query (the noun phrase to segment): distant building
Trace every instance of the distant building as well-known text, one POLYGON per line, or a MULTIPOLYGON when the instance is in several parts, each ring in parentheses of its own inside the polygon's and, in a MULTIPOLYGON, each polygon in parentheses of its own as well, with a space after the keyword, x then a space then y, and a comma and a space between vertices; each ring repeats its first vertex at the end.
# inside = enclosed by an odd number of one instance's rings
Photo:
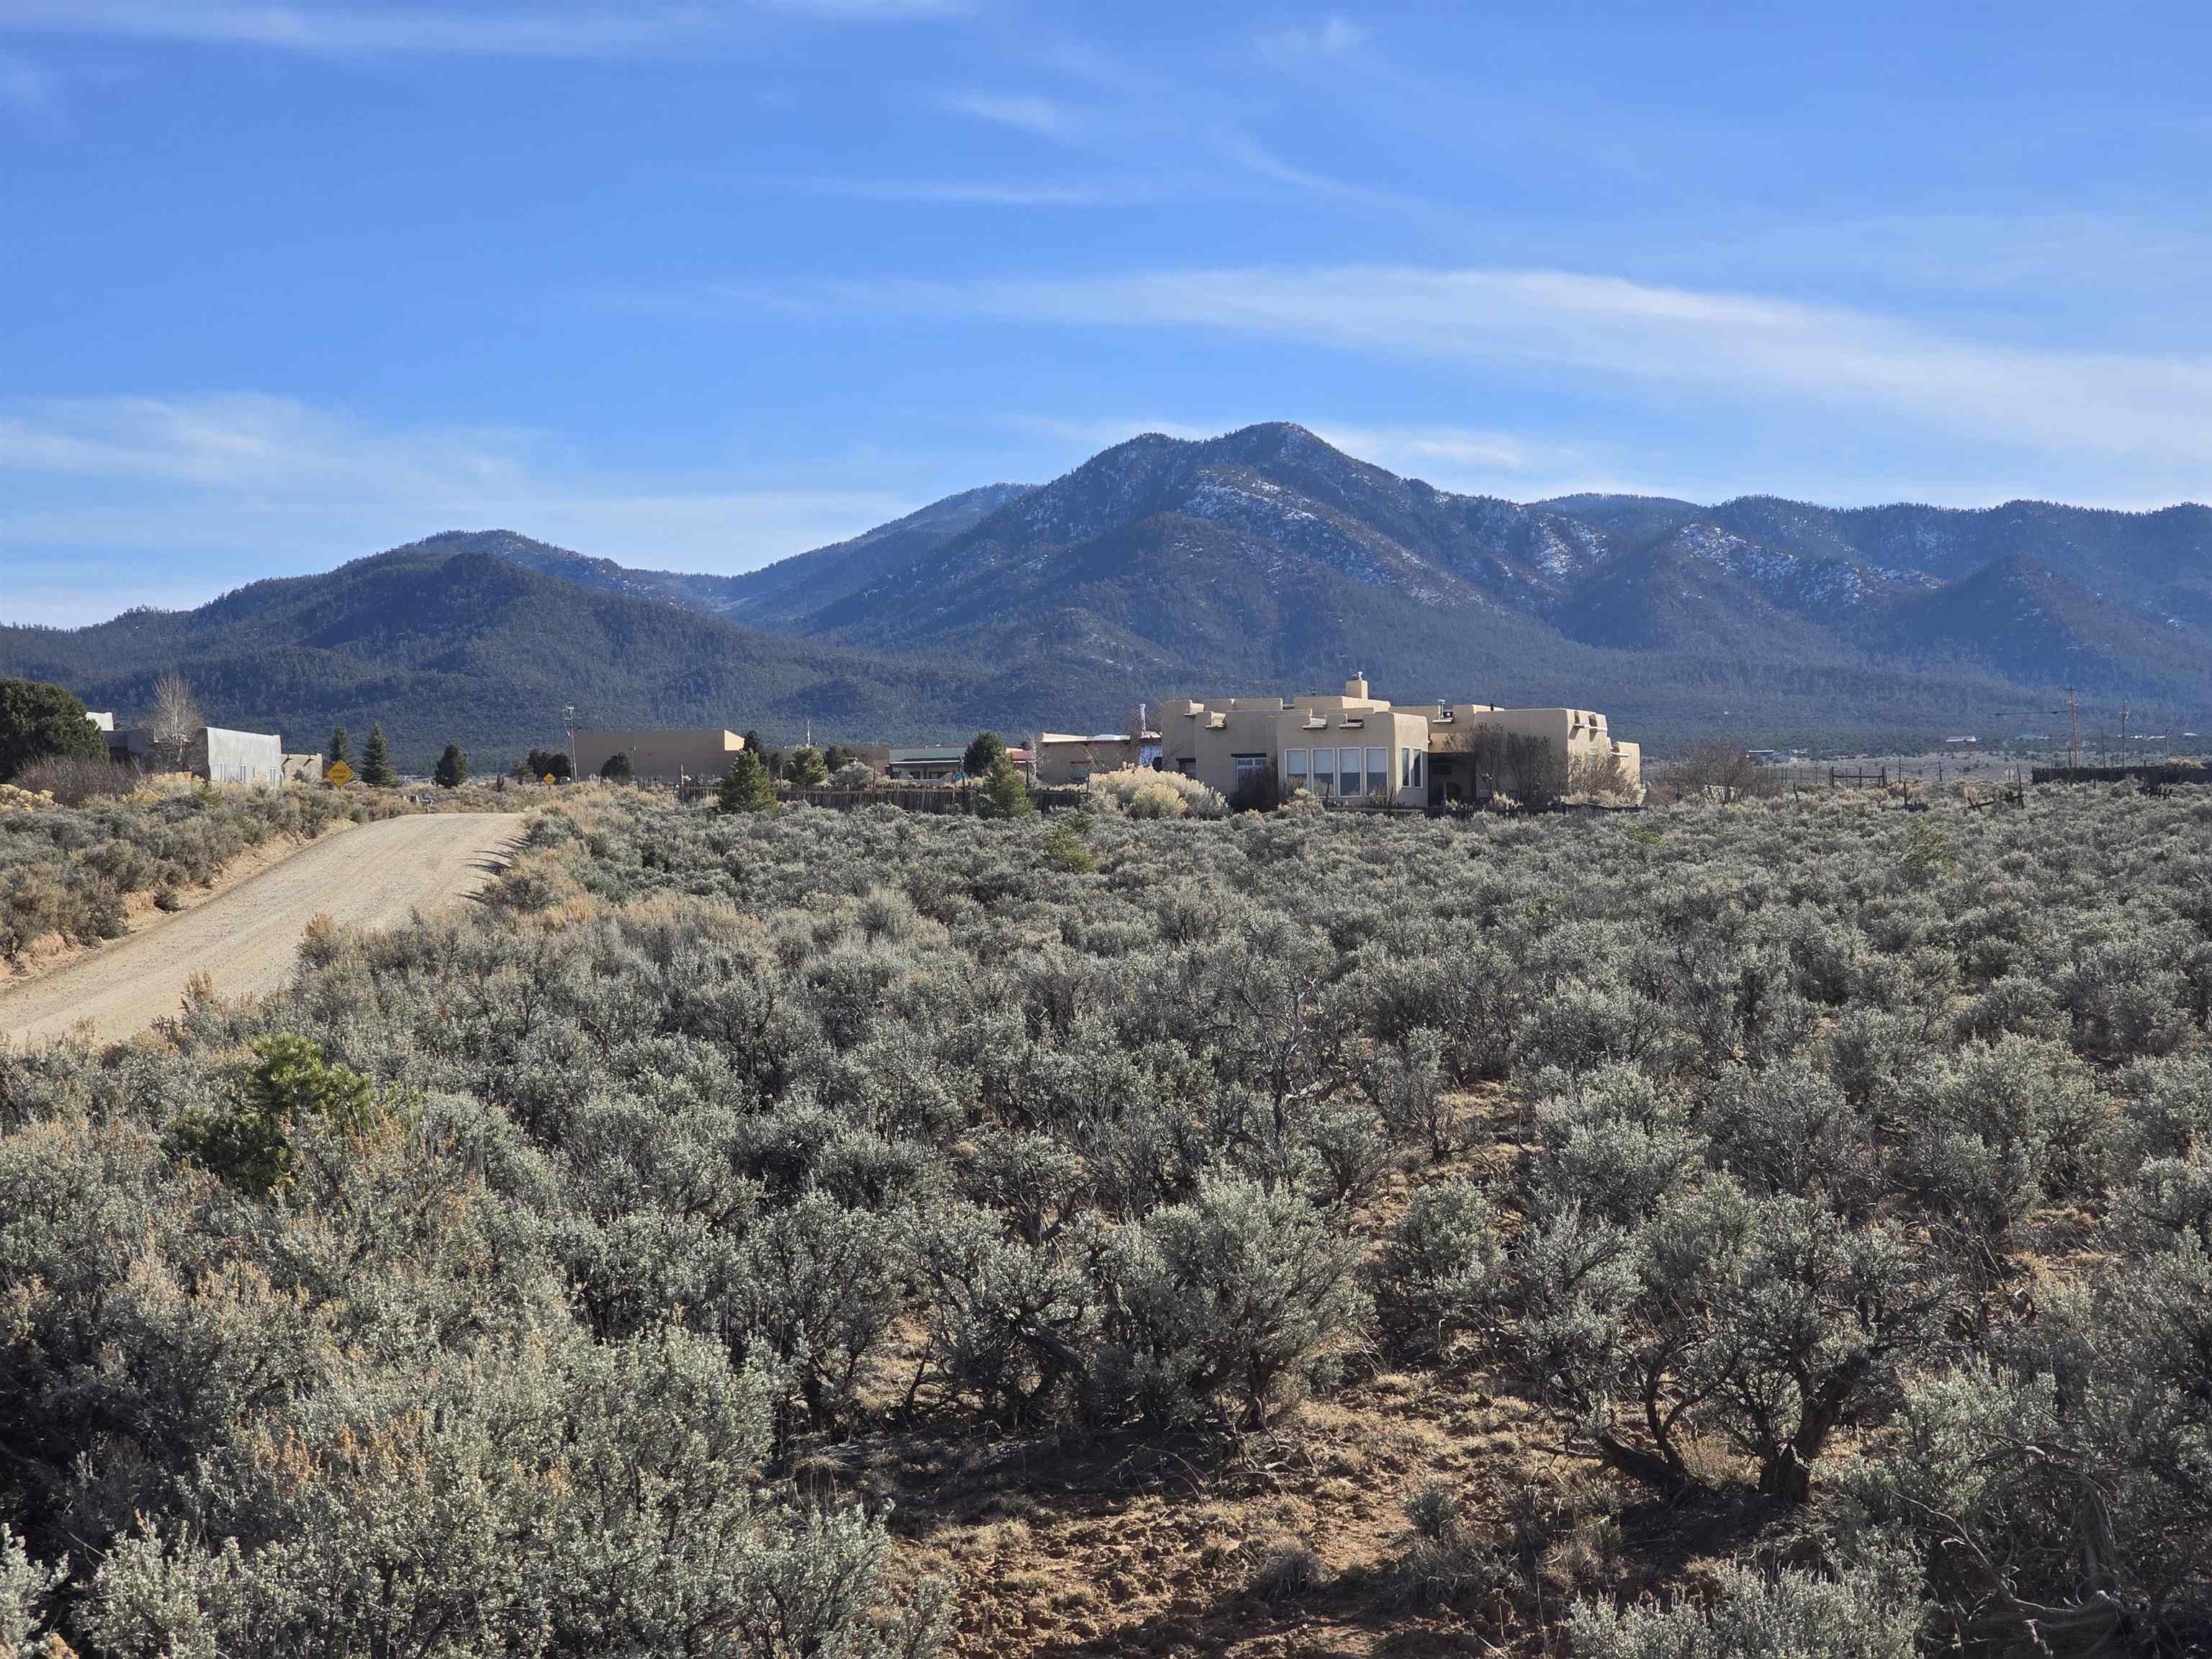
POLYGON ((113 733, 115 730, 114 717, 112 712, 100 712, 88 711, 88 719, 94 729, 104 733, 113 733))
POLYGON ((278 785, 285 781, 281 736, 201 726, 178 749, 174 744, 158 741, 151 728, 134 726, 114 733, 110 746, 112 757, 135 763, 148 771, 183 771, 210 782, 278 785))
POLYGON ((1124 732, 1085 735, 1044 732, 1037 739, 1036 775, 1038 782, 1053 786, 1082 782, 1093 774, 1137 768, 1150 769, 1161 755, 1160 733, 1149 731, 1134 735, 1124 732))
POLYGON ((635 730, 578 730, 573 733, 573 762, 579 779, 596 778, 615 754, 627 755, 637 781, 676 784, 715 781, 725 775, 744 742, 739 734, 720 728, 635 730))
MULTIPOLYGON (((885 779, 907 781, 945 781, 963 775, 967 745, 902 745, 868 743, 855 749, 858 757, 885 779)), ((1010 762, 1026 775, 1036 775, 1036 757, 1030 749, 1009 745, 1006 751, 1010 762)))
POLYGON ((1364 676, 1354 676, 1338 695, 1170 702, 1160 721, 1161 764, 1231 795, 1251 775, 1272 768, 1280 780, 1327 799, 1387 805, 1443 805, 1513 793, 1516 783, 1510 772, 1519 739, 1539 739, 1562 764, 1561 793, 1602 763, 1614 771, 1620 793, 1640 794, 1640 747, 1612 739, 1603 714, 1576 708, 1506 709, 1484 704, 1396 706, 1370 696, 1364 676))

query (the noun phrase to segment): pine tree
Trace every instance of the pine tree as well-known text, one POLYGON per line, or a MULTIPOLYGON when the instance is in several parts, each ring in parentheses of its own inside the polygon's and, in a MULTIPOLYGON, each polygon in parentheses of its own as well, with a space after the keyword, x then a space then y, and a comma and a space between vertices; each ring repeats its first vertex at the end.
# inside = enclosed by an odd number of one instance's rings
POLYGON ((9 778, 24 767, 51 757, 105 760, 107 751, 106 738, 92 723, 82 702, 61 685, 18 679, 0 680, 0 780, 9 778))
POLYGON ((631 781, 635 775, 634 763, 627 752, 617 752, 610 756, 599 769, 600 779, 613 782, 626 783, 631 781))
POLYGON ((386 743, 380 724, 373 724, 371 733, 365 745, 360 775, 363 782, 373 787, 391 787, 398 783, 398 776, 390 761, 386 743))
POLYGON ((468 764, 466 756, 456 744, 448 743, 434 770, 434 781, 441 787, 448 789, 458 788, 468 776, 468 764))
POLYGON ((977 816, 991 818, 1012 818, 1029 815, 1036 810, 1025 780, 1010 758, 1002 751, 992 763, 976 806, 977 816))
POLYGON ((749 748, 737 753, 718 789, 719 809, 728 813, 775 811, 777 803, 774 785, 759 755, 749 748))
POLYGON ((995 762, 1006 753, 1007 746, 994 731, 985 730, 975 733, 963 754, 963 770, 971 779, 985 778, 992 774, 995 762))
POLYGON ((350 768, 351 759, 348 734, 344 726, 340 724, 334 726, 329 744, 326 762, 329 765, 344 764, 350 768))
POLYGON ((792 750, 785 765, 784 775, 787 781, 799 787, 818 786, 827 781, 828 769, 821 750, 810 745, 802 745, 792 750))

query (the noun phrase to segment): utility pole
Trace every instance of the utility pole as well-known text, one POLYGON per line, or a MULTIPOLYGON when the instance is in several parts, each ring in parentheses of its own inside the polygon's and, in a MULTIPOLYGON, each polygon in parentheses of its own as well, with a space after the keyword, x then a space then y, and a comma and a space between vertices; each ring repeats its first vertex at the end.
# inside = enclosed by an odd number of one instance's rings
POLYGON ((2071 775, 2077 774, 2080 767, 2080 735, 2078 701, 2075 688, 2069 684, 2066 690, 2069 699, 2069 710, 2070 725, 2069 781, 2073 781, 2071 775))
POLYGON ((563 724, 571 769, 569 777, 572 781, 577 779, 576 757, 574 750, 574 735, 575 721, 575 707, 572 704, 565 704, 563 710, 563 724))
POLYGON ((2128 763, 2127 737, 2127 729, 2129 715, 2129 706, 2124 703, 2120 717, 2119 729, 2120 763, 2124 766, 2128 763))

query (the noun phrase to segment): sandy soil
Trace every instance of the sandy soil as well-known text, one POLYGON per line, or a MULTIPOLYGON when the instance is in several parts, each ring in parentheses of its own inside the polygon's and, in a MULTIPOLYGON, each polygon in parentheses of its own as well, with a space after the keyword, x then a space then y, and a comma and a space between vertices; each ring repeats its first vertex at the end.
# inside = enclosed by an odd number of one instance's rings
POLYGON ((324 839, 199 906, 147 927, 33 981, 0 992, 0 1035, 23 1044, 50 1041, 83 1026, 102 1042, 123 1040, 178 1010, 190 977, 204 971, 222 997, 266 994, 282 986, 292 970, 301 932, 319 912, 345 926, 383 927, 477 891, 495 873, 522 823, 519 814, 441 814, 388 819, 324 839))

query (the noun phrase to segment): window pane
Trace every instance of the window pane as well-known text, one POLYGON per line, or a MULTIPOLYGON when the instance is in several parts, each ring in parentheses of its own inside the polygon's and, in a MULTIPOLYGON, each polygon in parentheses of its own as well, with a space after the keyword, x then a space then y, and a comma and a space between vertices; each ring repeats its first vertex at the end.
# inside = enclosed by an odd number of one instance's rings
POLYGON ((1360 751, 1358 748, 1340 747, 1338 751, 1340 772, 1340 793, 1345 795, 1355 795, 1362 793, 1360 765, 1360 751))
POLYGON ((1366 781, 1368 793, 1381 795, 1390 793, 1389 769, 1389 753, 1387 749, 1377 747, 1366 749, 1366 781))
POLYGON ((1308 751, 1301 747, 1285 750, 1285 774, 1291 778, 1302 780, 1308 775, 1308 751))
POLYGON ((1316 777, 1325 777, 1334 773, 1335 763, 1334 749, 1318 748, 1313 750, 1313 772, 1316 777))

